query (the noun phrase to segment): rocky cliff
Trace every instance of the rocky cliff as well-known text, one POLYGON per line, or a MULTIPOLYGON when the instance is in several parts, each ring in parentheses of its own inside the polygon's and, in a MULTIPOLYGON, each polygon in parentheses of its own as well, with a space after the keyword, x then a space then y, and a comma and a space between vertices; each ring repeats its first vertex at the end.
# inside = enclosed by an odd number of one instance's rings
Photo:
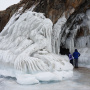
MULTIPOLYGON (((57 21, 61 16, 65 11, 65 13, 67 18, 72 14, 74 9, 76 10, 76 8, 82 6, 80 5, 86 2, 89 2, 89 0, 21 0, 21 2, 17 4, 13 5, 9 7, 4 11, 0 11, 0 31, 2 30, 12 15, 21 7, 23 7, 23 12, 27 9, 28 9, 33 5, 37 4, 36 9, 35 7, 34 11, 39 12, 45 13, 45 16, 49 18, 54 22, 52 23, 56 23, 57 21)), ((82 7, 83 9, 85 8, 83 7, 82 7)))

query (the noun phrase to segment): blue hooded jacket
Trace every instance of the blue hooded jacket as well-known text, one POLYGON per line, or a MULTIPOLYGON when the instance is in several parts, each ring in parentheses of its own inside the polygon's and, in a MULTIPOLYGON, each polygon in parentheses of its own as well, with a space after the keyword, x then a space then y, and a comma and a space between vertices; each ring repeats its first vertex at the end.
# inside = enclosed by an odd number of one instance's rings
POLYGON ((73 54, 74 59, 79 59, 77 58, 81 55, 80 54, 77 50, 76 48, 75 51, 73 54))

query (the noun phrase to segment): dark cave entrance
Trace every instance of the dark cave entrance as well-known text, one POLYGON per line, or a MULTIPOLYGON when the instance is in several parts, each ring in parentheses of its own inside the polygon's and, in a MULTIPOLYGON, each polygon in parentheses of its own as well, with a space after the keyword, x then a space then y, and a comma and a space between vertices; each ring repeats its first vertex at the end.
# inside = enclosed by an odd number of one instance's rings
POLYGON ((63 55, 67 55, 68 57, 69 53, 69 49, 63 48, 65 47, 60 46, 60 54, 63 55))

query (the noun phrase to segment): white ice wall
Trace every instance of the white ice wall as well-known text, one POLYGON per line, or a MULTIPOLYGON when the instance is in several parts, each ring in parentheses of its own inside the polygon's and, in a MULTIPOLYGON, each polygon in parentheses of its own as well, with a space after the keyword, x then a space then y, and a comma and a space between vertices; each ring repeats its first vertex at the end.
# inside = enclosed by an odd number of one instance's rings
POLYGON ((22 10, 21 8, 18 12, 13 15, 8 23, 5 27, 0 34, 0 64, 2 64, 2 66, 0 68, 2 71, 7 70, 10 72, 10 71, 14 74, 13 76, 17 78, 17 82, 21 84, 30 84, 37 83, 40 81, 45 81, 44 79, 45 77, 47 81, 57 80, 61 80, 62 78, 67 77, 65 78, 72 76, 72 73, 69 73, 69 71, 72 71, 73 67, 69 62, 69 60, 67 56, 55 55, 57 54, 52 53, 52 47, 53 45, 51 44, 52 32, 52 27, 53 25, 51 20, 47 18, 41 13, 31 12, 33 11, 28 10, 24 13, 21 16, 20 14, 20 10, 22 10), (44 74, 40 74, 44 72, 45 72, 45 76, 41 76, 44 74), (70 74, 66 76, 65 75, 66 73, 70 74), (60 77, 59 75, 60 73, 60 77))

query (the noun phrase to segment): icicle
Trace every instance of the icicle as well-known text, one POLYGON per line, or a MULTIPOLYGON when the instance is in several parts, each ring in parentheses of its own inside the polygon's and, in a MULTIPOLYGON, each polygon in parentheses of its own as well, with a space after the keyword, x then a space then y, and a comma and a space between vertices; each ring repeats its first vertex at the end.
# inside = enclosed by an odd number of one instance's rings
POLYGON ((62 27, 66 21, 65 15, 63 15, 57 22, 54 26, 52 34, 52 45, 53 47, 52 48, 54 53, 59 54, 60 50, 60 45, 61 35, 61 31, 62 27))

